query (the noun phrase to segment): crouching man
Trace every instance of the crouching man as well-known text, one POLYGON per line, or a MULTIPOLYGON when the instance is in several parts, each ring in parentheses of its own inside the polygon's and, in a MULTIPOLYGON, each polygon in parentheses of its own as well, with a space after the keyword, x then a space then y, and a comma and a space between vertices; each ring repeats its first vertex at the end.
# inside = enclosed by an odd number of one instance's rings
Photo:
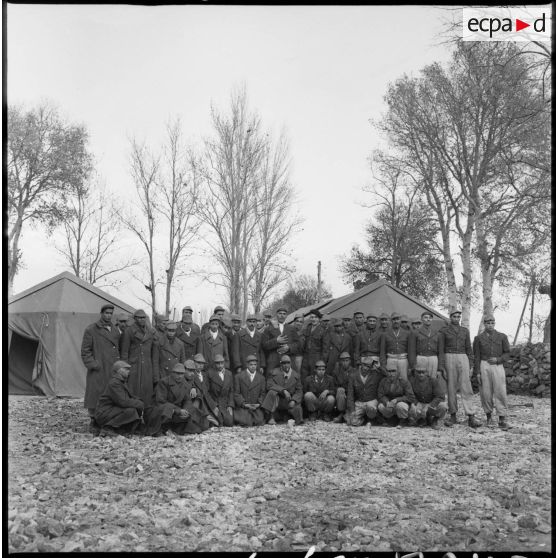
POLYGON ((266 393, 266 383, 262 373, 258 372, 258 357, 254 354, 246 357, 247 368, 234 376, 234 400, 235 404, 234 415, 234 423, 244 426, 259 426, 265 424, 265 418, 261 406, 264 400, 266 393))
POLYGON ((273 370, 269 376, 266 383, 267 393, 261 407, 267 414, 268 418, 268 424, 274 424, 287 413, 292 416, 297 425, 303 423, 302 410, 301 404, 302 398, 302 387, 299 374, 291 367, 291 360, 289 356, 285 354, 280 357, 280 367, 273 370))
POLYGON ((378 387, 378 410, 383 417, 392 425, 398 424, 403 424, 408 420, 410 404, 417 402, 409 381, 399 377, 399 373, 394 364, 388 364, 387 373, 387 377, 382 379, 378 387))
POLYGON ((141 423, 141 418, 144 407, 143 401, 132 396, 128 388, 127 383, 131 366, 124 361, 118 360, 112 366, 112 376, 97 403, 94 416, 96 422, 101 428, 99 436, 114 436, 120 433, 134 433, 141 423))
POLYGON ((435 429, 439 429, 441 426, 440 420, 445 417, 447 410, 447 405, 444 400, 445 398, 445 392, 441 379, 430 376, 425 364, 417 360, 417 364, 415 368, 415 373, 411 376, 410 381, 411 386, 417 402, 412 403, 409 412, 409 425, 420 425, 425 423, 431 426, 435 429))
POLYGON ((333 375, 334 389, 335 387, 336 406, 338 415, 332 422, 339 423, 345 420, 348 424, 350 421, 350 416, 347 410, 347 398, 349 381, 355 370, 351 365, 351 355, 347 352, 343 352, 339 357, 339 361, 334 370, 333 375))
POLYGON ((347 400, 347 410, 350 415, 350 424, 353 426, 362 426, 367 418, 371 423, 376 418, 378 410, 378 386, 383 376, 379 366, 379 358, 374 356, 365 356, 361 358, 361 363, 357 371, 355 371, 349 380, 347 400))
POLYGON ((335 404, 334 387, 332 377, 325 374, 326 370, 326 365, 324 361, 318 360, 315 364, 315 373, 305 379, 304 394, 304 403, 308 412, 308 418, 312 421, 318 418, 328 422, 332 420, 332 415, 335 404))
MULTIPOLYGON (((177 362, 172 369, 171 374, 160 379, 157 385, 155 396, 154 406, 146 410, 146 435, 159 436, 165 433, 169 429, 179 435, 197 433, 201 433, 209 428, 209 423, 200 410, 194 407, 190 394, 191 384, 186 378, 186 367, 182 364, 177 362)), ((186 363, 190 371, 195 369, 195 363, 189 359, 186 363)))

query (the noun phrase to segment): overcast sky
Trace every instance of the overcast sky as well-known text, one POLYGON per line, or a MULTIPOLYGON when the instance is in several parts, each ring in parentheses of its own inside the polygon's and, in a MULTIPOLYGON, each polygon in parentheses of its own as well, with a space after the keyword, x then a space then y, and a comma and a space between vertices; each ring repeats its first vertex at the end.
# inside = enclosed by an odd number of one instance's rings
MULTIPOLYGON (((292 242, 296 271, 316 275, 317 260, 321 260, 324 281, 331 286, 335 297, 353 290, 342 281, 338 257, 348 253, 353 244, 362 242, 364 226, 371 213, 358 203, 366 198, 361 190, 371 179, 367 156, 382 142, 370 123, 384 112, 383 96, 389 83, 406 73, 416 75, 427 63, 448 61, 449 49, 442 41, 444 9, 419 6, 302 7, 186 6, 142 7, 132 6, 8 5, 8 101, 12 104, 22 103, 32 106, 45 99, 59 106, 66 119, 86 125, 99 172, 109 189, 130 200, 135 195, 129 172, 129 136, 145 139, 155 146, 162 140, 166 120, 180 115, 187 138, 194 144, 210 132, 210 103, 225 108, 232 88, 245 84, 251 107, 261 114, 264 127, 286 132, 291 147, 292 181, 298 193, 297 209, 304 219, 303 229, 292 242)), ((14 293, 67 269, 53 246, 56 239, 46 238, 43 232, 26 229, 23 236, 22 246, 25 269, 15 278, 14 293)), ((203 312, 219 303, 226 303, 225 292, 190 278, 177 285, 175 306, 192 305, 203 312)), ((138 281, 111 291, 131 305, 147 307, 140 299, 146 292, 138 281)), ((509 311, 516 315, 507 332, 515 329, 522 301, 514 293, 509 311)))

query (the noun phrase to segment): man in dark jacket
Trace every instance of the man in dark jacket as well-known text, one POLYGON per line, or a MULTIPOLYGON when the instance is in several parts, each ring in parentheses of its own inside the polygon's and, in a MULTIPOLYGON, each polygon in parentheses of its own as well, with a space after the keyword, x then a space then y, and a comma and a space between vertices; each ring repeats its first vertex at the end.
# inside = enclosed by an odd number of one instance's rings
POLYGON ((404 423, 408 418, 410 405, 416 402, 416 399, 409 381, 400 377, 395 365, 389 364, 387 370, 387 377, 383 378, 379 384, 378 389, 378 412, 382 414, 386 419, 391 419, 396 415, 399 423, 404 423))
POLYGON ((381 338, 382 334, 377 326, 377 317, 370 313, 366 318, 365 328, 355 335, 353 339, 354 359, 354 363, 359 363, 361 358, 368 356, 380 357, 381 343, 381 338))
POLYGON ((396 368, 401 379, 407 380, 409 364, 409 349, 415 346, 413 339, 415 334, 411 331, 400 328, 400 312, 393 312, 391 316, 392 323, 391 328, 382 334, 380 344, 380 362, 382 367, 387 370, 387 367, 396 368))
POLYGON ((325 346, 325 337, 326 333, 320 322, 321 313, 317 310, 312 310, 309 316, 310 322, 306 327, 303 334, 304 342, 303 359, 301 373, 301 380, 304 385, 306 377, 314 372, 315 364, 318 360, 324 360, 325 346))
POLYGON ((265 423, 264 413, 261 407, 266 394, 266 384, 264 376, 258 370, 258 359, 256 355, 247 355, 246 359, 247 367, 234 376, 234 400, 235 404, 234 415, 234 419, 235 423, 243 426, 259 426, 265 423))
POLYGON ((200 330, 199 326, 191 321, 185 321, 183 312, 183 320, 177 324, 176 336, 184 345, 185 355, 185 359, 193 359, 193 357, 196 353, 197 341, 200 336, 200 330))
POLYGON ((247 356, 256 356, 257 360, 257 370, 262 373, 265 366, 265 357, 262 345, 262 334, 256 330, 256 316, 252 314, 248 314, 246 322, 246 328, 239 331, 233 338, 232 352, 231 356, 234 372, 237 373, 247 368, 248 365, 247 356))
POLYGON ((478 379, 481 402, 487 418, 487 425, 491 424, 492 413, 495 408, 499 418, 498 426, 503 429, 510 428, 506 422, 507 398, 505 370, 503 364, 508 360, 510 353, 509 341, 506 335, 495 330, 495 318, 491 315, 486 315, 484 319, 485 330, 475 337, 473 345, 474 361, 474 370, 478 379))
POLYGON ((277 325, 270 323, 265 329, 262 335, 262 346, 266 355, 266 379, 279 365, 281 355, 288 355, 295 354, 298 342, 298 336, 293 326, 285 323, 287 312, 286 308, 281 307, 276 310, 277 325))
POLYGON ((88 411, 90 422, 89 428, 92 433, 99 434, 99 428, 95 420, 95 411, 98 400, 112 376, 112 365, 121 358, 119 352, 120 330, 111 322, 114 309, 113 304, 104 304, 101 309, 100 319, 86 328, 84 332, 81 348, 81 358, 87 369, 85 394, 84 399, 84 406, 88 411))
POLYGON ((332 422, 339 423, 345 420, 348 424, 350 421, 350 417, 347 411, 347 400, 349 381, 355 370, 351 365, 351 356, 348 352, 344 352, 339 356, 339 360, 332 373, 335 392, 337 415, 332 422))
POLYGON ((414 425, 424 421, 435 429, 439 429, 441 425, 439 420, 443 419, 447 411, 447 406, 445 402, 445 390, 441 378, 433 377, 429 375, 425 365, 418 363, 415 368, 414 374, 409 379, 416 401, 412 403, 409 412, 409 424, 414 425))
MULTIPOLYGON (((185 379, 186 369, 182 363, 176 363, 170 374, 161 378, 157 385, 153 406, 146 410, 146 434, 153 436, 160 435, 170 429, 177 434, 182 435, 188 433, 201 433, 209 428, 209 423, 200 410, 194 406, 189 394, 191 386, 185 379)), ((193 361, 187 361, 190 371, 195 367, 193 361)))
POLYGON ((362 426, 367 418, 370 422, 376 418, 378 409, 378 385, 383 376, 379 369, 379 359, 376 357, 369 356, 361 358, 361 364, 351 376, 349 380, 347 399, 347 412, 350 417, 350 424, 353 426, 362 426))
POLYGON ((190 392, 190 396, 195 407, 200 409, 211 425, 215 426, 219 426, 219 422, 216 417, 218 409, 216 403, 211 396, 209 392, 209 383, 208 374, 205 369, 206 367, 206 362, 202 354, 195 354, 193 361, 196 369, 192 375, 191 381, 192 387, 190 392))
POLYGON ((201 353, 205 358, 208 368, 214 367, 214 360, 216 355, 221 355, 224 359, 226 369, 230 368, 230 362, 228 348, 228 340, 225 334, 219 328, 221 321, 217 315, 212 315, 209 321, 209 329, 201 334, 197 341, 196 349, 196 353, 201 353))
POLYGON ((191 306, 185 306, 182 310, 182 319, 181 323, 197 336, 199 336, 201 332, 200 326, 193 321, 193 310, 191 306))
POLYGON ((308 413, 309 420, 323 419, 328 422, 332 420, 331 415, 335 405, 335 391, 332 377, 326 374, 326 363, 320 360, 315 363, 315 373, 306 378, 303 391, 304 393, 304 403, 308 413))
POLYGON ((438 377, 438 332, 432 328, 433 313, 427 310, 422 312, 421 317, 422 322, 420 327, 414 331, 414 335, 409 338, 409 367, 415 370, 417 366, 426 367, 427 373, 433 378, 438 377))
POLYGON ((234 392, 233 377, 230 371, 225 368, 225 360, 222 355, 218 354, 214 356, 214 366, 209 368, 208 372, 209 388, 209 393, 216 404, 216 408, 214 409, 214 413, 219 421, 220 425, 229 426, 233 426, 234 392))
POLYGON ((167 322, 166 327, 166 336, 160 341, 159 350, 159 370, 161 377, 168 376, 172 371, 177 362, 183 364, 186 360, 185 348, 184 345, 180 340, 176 338, 177 326, 176 322, 167 322))
POLYGON ((342 321, 337 318, 332 318, 330 329, 326 334, 324 340, 324 356, 326 360, 326 374, 331 375, 338 362, 341 353, 347 352, 352 355, 353 343, 351 336, 345 332, 342 321))
POLYGON ((276 368, 267 378, 266 385, 267 393, 261 408, 268 413, 268 424, 276 424, 276 420, 286 413, 290 414, 295 421, 295 424, 303 424, 303 419, 301 403, 302 401, 302 387, 299 374, 291 367, 291 359, 287 354, 283 354, 280 359, 280 368, 276 368))
POLYGON ((144 407, 143 401, 132 396, 126 385, 130 370, 130 364, 119 360, 112 365, 112 376, 99 399, 95 411, 95 420, 101 428, 99 436, 113 436, 119 433, 134 433, 141 423, 141 417, 144 407))

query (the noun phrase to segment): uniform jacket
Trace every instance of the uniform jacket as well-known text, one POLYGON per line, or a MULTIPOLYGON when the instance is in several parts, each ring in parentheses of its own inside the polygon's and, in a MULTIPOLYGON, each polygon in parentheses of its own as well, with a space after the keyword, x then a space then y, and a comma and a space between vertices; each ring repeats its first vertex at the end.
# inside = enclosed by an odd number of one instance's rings
POLYGON ((178 363, 183 364, 186 360, 184 344, 180 340, 175 337, 172 342, 166 337, 159 346, 159 371, 161 377, 167 376, 171 373, 174 366, 178 363))
POLYGON ((333 379, 331 376, 326 374, 321 380, 314 374, 305 378, 305 383, 303 391, 305 393, 310 392, 317 396, 319 396, 323 391, 327 391, 329 395, 335 395, 335 391, 333 379))
POLYGON ((231 355, 233 370, 235 370, 240 367, 243 370, 247 368, 246 358, 251 355, 255 355, 258 359, 258 369, 265 367, 265 355, 262 346, 262 334, 255 330, 253 337, 250 334, 247 329, 241 329, 239 333, 234 336, 232 345, 233 349, 231 355))
POLYGON ((409 366, 414 369, 417 355, 424 356, 438 356, 439 333, 430 326, 428 329, 425 325, 421 325, 409 339, 409 349, 408 354, 409 366))
POLYGON ((222 380, 216 369, 210 368, 208 373, 209 387, 209 392, 212 398, 221 411, 221 412, 225 412, 227 407, 234 408, 234 392, 233 377, 231 371, 224 368, 224 379, 222 380))
POLYGON ((210 389, 208 374, 205 370, 202 374, 203 381, 200 381, 199 377, 198 372, 195 372, 191 383, 198 393, 196 398, 200 398, 204 404, 207 410, 212 411, 216 406, 216 402, 212 397, 210 393, 210 389))
POLYGON ((199 325, 191 323, 192 328, 189 332, 189 336, 186 330, 186 326, 183 322, 179 322, 177 328, 176 338, 180 340, 184 344, 185 352, 185 360, 192 359, 196 352, 197 340, 200 336, 199 329, 199 325), (195 325, 198 331, 194 330, 195 325))
POLYGON ((335 367, 332 375, 335 389, 342 388, 347 392, 350 378, 354 373, 356 369, 354 367, 350 367, 346 370, 342 369, 341 365, 338 363, 335 367))
POLYGON ((398 354, 407 353, 409 356, 409 348, 414 346, 413 341, 409 341, 414 337, 414 332, 400 328, 396 332, 390 328, 386 333, 381 336, 380 351, 380 362, 381 366, 385 367, 387 362, 387 354, 398 354))
POLYGON ((352 357, 353 353, 353 342, 351 337, 348 333, 344 332, 341 334, 331 331, 324 337, 324 355, 326 359, 326 374, 331 375, 338 361, 340 354, 347 351, 352 357))
POLYGON ((218 330, 216 339, 213 338, 209 330, 202 334, 201 334, 197 341, 196 348, 196 353, 201 353, 204 357, 209 367, 212 367, 214 362, 214 357, 219 354, 223 356, 225 361, 225 368, 228 369, 230 365, 230 360, 228 348, 228 340, 224 333, 218 330))
POLYGON ((510 352, 510 348, 508 339, 506 335, 495 330, 490 333, 485 330, 475 337, 473 345, 475 373, 480 373, 480 361, 493 357, 497 359, 497 364, 502 364, 508 360, 510 352))
MULTIPOLYGON (((277 339, 281 334, 280 329, 271 323, 270 325, 265 328, 262 335, 262 346, 266 356, 266 376, 272 373, 275 368, 279 366, 280 354, 276 351, 279 347, 277 339)), ((283 335, 288 338, 288 350, 286 354, 291 356, 297 353, 298 335, 293 325, 288 324, 284 324, 283 335)))
POLYGON ((255 404, 262 404, 266 394, 266 382, 264 376, 259 372, 257 370, 253 381, 250 380, 250 376, 246 369, 244 369, 234 377, 234 400, 236 407, 241 408, 244 403, 255 404))
POLYGON ((99 399, 112 376, 112 365, 120 358, 119 349, 120 332, 116 326, 110 324, 110 331, 103 326, 103 322, 101 320, 85 328, 81 348, 81 358, 87 369, 86 386, 84 401, 84 407, 94 410, 99 399))
POLYGON ((266 389, 269 391, 274 391, 278 393, 287 390, 290 394, 292 399, 298 404, 300 404, 302 400, 302 387, 299 374, 292 368, 290 370, 290 375, 288 379, 285 379, 284 372, 279 368, 275 368, 266 380, 266 389))
POLYGON ((325 351, 325 341, 326 333, 323 326, 319 324, 312 329, 312 325, 308 324, 304 331, 304 349, 303 354, 306 356, 312 355, 318 359, 324 359, 325 351))
POLYGON ((142 401, 131 394, 125 381, 115 376, 112 376, 99 399, 96 407, 95 418, 99 424, 106 424, 116 418, 125 408, 143 409, 144 405, 142 401))
POLYGON ((409 382, 417 401, 421 403, 429 403, 432 407, 436 407, 441 402, 445 400, 445 390, 442 383, 439 379, 432 379, 428 374, 423 374, 421 379, 417 374, 410 377, 409 382))
POLYGON ((157 334, 153 330, 146 327, 143 331, 135 323, 125 331, 122 343, 121 359, 126 361, 131 365, 130 374, 128 380, 128 387, 133 395, 142 399, 147 407, 150 403, 153 395, 153 384, 157 382, 159 378, 159 362, 157 334))
POLYGON ((360 357, 365 354, 380 355, 381 345, 381 337, 382 335, 377 326, 376 328, 372 329, 365 328, 354 336, 353 342, 354 352, 354 364, 357 365, 360 361, 360 357))
POLYGON ((191 410, 193 406, 190 394, 191 384, 185 380, 184 375, 176 376, 174 373, 164 377, 158 382, 155 394, 155 403, 158 405, 168 404, 174 410, 178 410, 182 409, 191 410))
POLYGON ((398 402, 404 402, 410 404, 416 402, 416 398, 412 389, 410 382, 401 378, 396 378, 393 383, 387 376, 380 381, 378 388, 378 399, 379 403, 387 404, 390 401, 394 399, 398 402))
POLYGON ((445 353, 449 353, 466 354, 469 360, 470 366, 473 366, 473 356, 469 331, 467 328, 460 326, 455 326, 451 324, 443 327, 439 330, 438 343, 438 357, 440 369, 445 367, 445 353))
POLYGON ((347 398, 347 407, 350 412, 354 411, 356 401, 363 402, 374 400, 378 398, 378 385, 383 377, 380 372, 376 371, 369 373, 364 383, 357 368, 349 380, 347 398))

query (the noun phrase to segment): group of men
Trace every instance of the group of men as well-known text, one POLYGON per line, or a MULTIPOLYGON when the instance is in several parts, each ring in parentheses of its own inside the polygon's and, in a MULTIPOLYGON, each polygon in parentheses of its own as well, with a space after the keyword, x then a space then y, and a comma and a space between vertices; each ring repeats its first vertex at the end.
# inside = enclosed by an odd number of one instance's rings
POLYGON ((274 320, 270 313, 248 315, 244 328, 239 315, 226 316, 224 308, 218 306, 207 323, 201 327, 192 320, 193 309, 189 306, 184 307, 180 323, 156 315, 155 327, 151 327, 143 310, 135 311, 131 326, 127 316, 119 315, 113 324, 114 307, 108 303, 102 307, 100 320, 86 328, 82 345, 82 358, 87 370, 85 405, 91 418, 90 430, 101 435, 140 432, 157 437, 170 429, 179 434, 201 432, 212 426, 255 426, 287 419, 297 424, 318 419, 360 426, 364 423, 394 425, 429 425, 437 430, 448 412, 447 427, 457 423, 458 391, 470 427, 476 428, 484 423, 474 415, 471 375, 477 373, 482 406, 489 426, 495 409, 500 428, 508 428, 504 363, 509 356, 509 344, 506 336, 496 331, 493 315, 484 317, 485 330, 471 342, 468 329, 460 325, 461 313, 457 308, 450 311, 450 322, 436 330, 432 326, 433 314, 426 309, 419 318, 411 320, 395 312, 378 316, 355 312, 352 318, 330 318, 315 310, 311 312, 306 323, 303 315, 297 315, 291 324, 286 324, 287 310, 279 307, 274 320))

